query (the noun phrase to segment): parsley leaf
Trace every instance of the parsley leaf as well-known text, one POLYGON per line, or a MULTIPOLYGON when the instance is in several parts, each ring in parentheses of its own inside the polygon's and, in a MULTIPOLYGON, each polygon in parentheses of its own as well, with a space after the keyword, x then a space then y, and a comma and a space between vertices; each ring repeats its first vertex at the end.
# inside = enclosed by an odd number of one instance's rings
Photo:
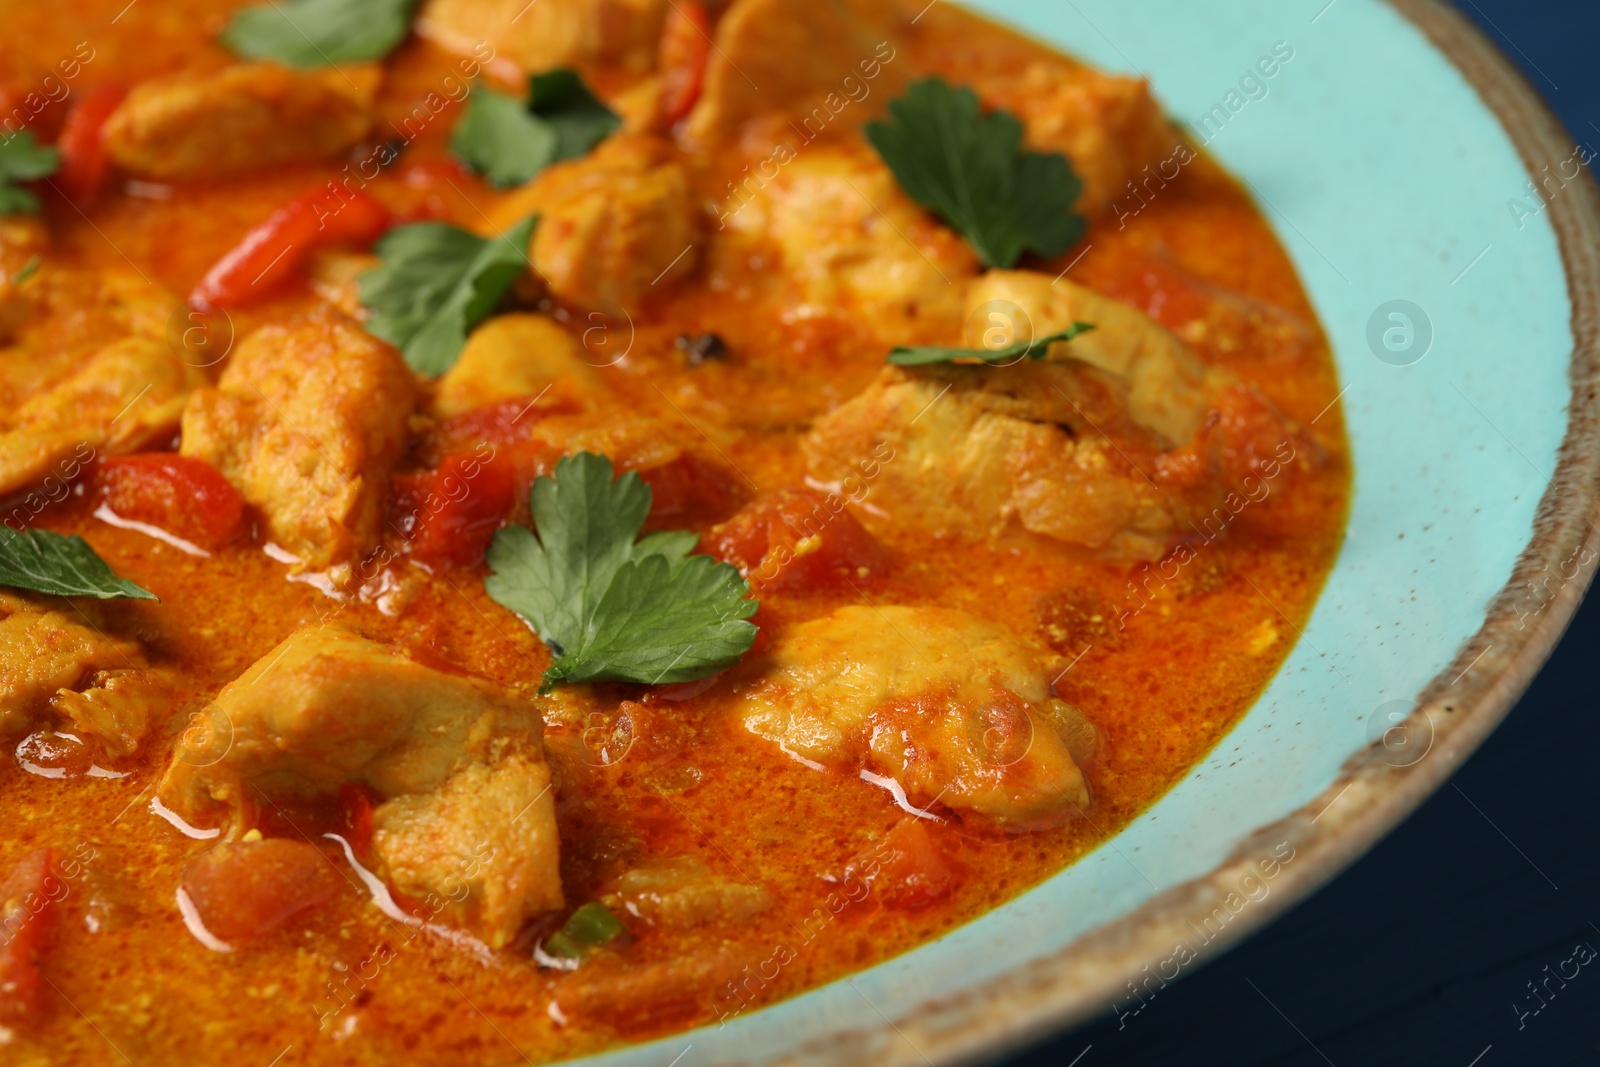
POLYGON ((427 222, 393 228, 374 248, 383 263, 359 278, 360 301, 375 312, 366 324, 368 331, 400 348, 409 365, 421 374, 440 375, 455 363, 471 329, 488 316, 510 285, 529 265, 526 252, 538 217, 532 215, 499 237, 483 238, 447 223, 427 222))
POLYGON ((653 496, 635 472, 614 480, 613 464, 604 456, 584 452, 559 461, 554 478, 538 477, 531 492, 531 507, 538 534, 518 525, 499 530, 487 558, 493 574, 485 583, 489 596, 527 620, 551 649, 555 660, 541 679, 546 690, 557 684, 608 681, 660 684, 697 680, 730 666, 751 647, 758 629, 746 620, 758 610, 747 583, 735 568, 703 555, 690 555, 698 539, 690 532, 664 532, 638 539, 653 496))
POLYGON ((949 362, 982 362, 994 364, 1007 364, 1025 359, 1043 360, 1053 344, 1070 341, 1095 328, 1091 323, 1076 322, 1068 330, 997 349, 973 349, 935 346, 925 347, 896 347, 889 356, 887 362, 901 366, 920 366, 949 362))
POLYGON ((482 174, 497 188, 525 183, 554 162, 580 157, 621 126, 621 119, 593 94, 574 70, 558 69, 531 77, 526 103, 490 89, 480 87, 472 96, 452 135, 451 150, 456 156, 482 174))
POLYGON ((24 214, 37 212, 40 206, 37 198, 31 191, 15 186, 15 182, 45 178, 55 173, 59 164, 59 153, 55 148, 38 146, 32 132, 20 132, 5 140, 0 140, 0 215, 24 214))
POLYGON ((43 530, 19 531, 7 526, 0 526, 0 585, 63 596, 88 596, 102 599, 123 598, 155 600, 155 596, 131 582, 118 577, 105 562, 81 537, 63 535, 43 530))
POLYGON ((890 120, 868 123, 865 135, 911 197, 961 233, 988 268, 1011 268, 1028 249, 1048 258, 1061 254, 1082 238, 1087 224, 1072 209, 1083 187, 1066 156, 1022 150, 1023 126, 1014 116, 1001 110, 981 116, 978 98, 971 89, 954 87, 937 77, 911 84, 904 97, 889 103, 890 120))
POLYGON ((382 59, 403 41, 411 29, 411 15, 419 0, 272 0, 265 4, 244 8, 236 13, 220 37, 221 42, 240 57, 273 60, 294 67, 330 66, 342 62, 357 62, 382 59))

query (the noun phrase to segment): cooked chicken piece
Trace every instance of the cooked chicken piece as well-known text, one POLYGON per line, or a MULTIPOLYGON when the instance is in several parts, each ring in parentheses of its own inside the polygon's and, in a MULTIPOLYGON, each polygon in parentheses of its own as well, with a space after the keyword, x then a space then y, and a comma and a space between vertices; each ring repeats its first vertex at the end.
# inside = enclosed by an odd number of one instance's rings
POLYGON ((359 142, 371 130, 382 71, 377 65, 300 71, 265 62, 231 66, 214 73, 186 73, 137 85, 104 125, 106 151, 119 166, 133 175, 160 180, 181 181, 215 178, 284 163, 327 158, 359 142))
POLYGON ((452 776, 439 789, 426 794, 394 796, 374 810, 374 847, 391 885, 416 900, 434 892, 454 902, 454 923, 475 932, 496 950, 511 940, 529 917, 562 906, 553 798, 550 792, 550 772, 542 757, 510 752, 490 765, 475 762, 452 776))
POLYGON ((13 736, 30 730, 47 712, 69 720, 79 733, 95 737, 110 756, 119 757, 133 753, 161 714, 171 708, 171 696, 161 671, 151 666, 137 640, 109 636, 91 618, 72 609, 54 610, 8 595, 0 595, 0 736, 13 736))
MULTIPOLYGON (((1041 60, 1030 64, 1019 74, 977 79, 978 92, 987 105, 1009 111, 1024 122, 1028 147, 1065 154, 1085 184, 1077 209, 1088 217, 1104 212, 1115 201, 1126 200, 1131 211, 1144 202, 1127 185, 1134 181, 1147 198, 1164 186, 1158 167, 1188 142, 1167 119, 1144 80, 1105 74, 1064 60, 1041 60), (1149 190, 1142 189, 1146 165, 1154 178, 1149 190)), ((1169 166, 1169 179, 1183 157, 1178 155, 1169 166)))
POLYGON ((670 145, 654 137, 623 134, 612 137, 586 157, 557 164, 500 203, 490 218, 497 232, 503 232, 530 213, 541 215, 531 246, 532 264, 558 298, 588 309, 633 312, 649 294, 693 273, 698 263, 702 234, 701 211, 684 168, 673 159, 670 145))
POLYGON ((73 375, 26 400, 8 416, 0 416, 0 480, 0 495, 18 492, 86 448, 109 454, 137 451, 176 428, 188 395, 207 383, 203 373, 177 359, 163 342, 131 337, 99 351, 73 375))
POLYGON ((493 317, 474 331, 454 366, 439 379, 433 410, 444 418, 510 400, 535 397, 557 381, 565 380, 581 392, 598 388, 599 376, 595 368, 580 357, 580 349, 559 323, 544 315, 518 313, 493 317))
POLYGON ((902 324, 913 321, 944 336, 959 329, 965 309, 964 283, 978 272, 978 261, 968 245, 909 199, 882 161, 866 146, 807 148, 786 164, 772 181, 736 193, 722 206, 721 226, 727 233, 716 242, 716 273, 733 279, 746 271, 749 256, 768 243, 776 243, 787 283, 794 286, 795 317, 849 310, 868 323, 877 323, 900 344, 906 340, 902 324))
POLYGON ((879 105, 866 106, 860 88, 868 85, 876 101, 890 99, 910 76, 910 60, 901 54, 902 18, 891 7, 872 0, 736 0, 716 26, 715 45, 706 70, 703 94, 686 121, 686 132, 692 140, 707 142, 731 137, 745 121, 762 114, 791 115, 810 138, 828 127, 838 128, 836 115, 849 100, 862 100, 849 121, 856 125, 874 115, 879 105))
POLYGON ((661 865, 636 868, 613 880, 602 899, 613 911, 630 915, 666 929, 683 930, 705 925, 742 923, 769 909, 773 903, 771 895, 760 886, 717 878, 696 860, 688 859, 661 865))
POLYGON ((541 743, 542 723, 537 708, 519 694, 480 679, 432 670, 337 623, 298 630, 223 690, 209 709, 204 729, 183 735, 159 786, 159 797, 175 810, 202 821, 217 804, 232 812, 228 838, 240 835, 247 806, 268 799, 329 795, 345 784, 364 784, 384 798, 372 817, 379 872, 401 891, 419 898, 437 894, 449 919, 497 949, 510 942, 528 917, 563 906, 553 799, 541 743))
POLYGON ((1050 695, 1041 654, 1000 626, 961 611, 935 607, 847 607, 782 632, 770 650, 770 664, 744 698, 740 711, 748 731, 782 746, 791 755, 849 773, 868 772, 894 779, 914 806, 940 805, 1018 830, 1056 825, 1091 801, 1086 783, 1063 737, 1079 714, 1050 695))
POLYGON ((289 324, 264 327, 238 343, 217 387, 196 391, 183 415, 182 453, 211 462, 266 517, 272 537, 280 546, 300 559, 298 569, 319 570, 362 556, 376 544, 390 474, 406 443, 407 422, 416 402, 416 382, 397 351, 330 309, 289 324))
MULTIPOLYGON (((1193 481, 1169 476, 1165 453, 1198 445, 1199 430, 1228 376, 1206 369, 1179 342, 1138 312, 1073 285, 1024 272, 994 272, 973 284, 969 300, 975 312, 993 308, 1030 337, 1062 331, 1074 321, 1091 322, 1096 330, 1053 346, 1046 362, 1024 360, 1007 367, 942 365, 912 370, 886 368, 868 390, 818 422, 803 444, 812 476, 825 483, 848 478, 860 457, 893 453, 872 489, 872 504, 894 522, 917 526, 938 535, 977 540, 1002 539, 1014 523, 1028 532, 1118 558, 1160 558, 1175 535, 1210 496, 1192 496, 1193 481)), ((985 315, 972 315, 964 345, 981 348, 985 315)), ((1172 465, 1174 471, 1211 470, 1205 455, 1172 465)))
POLYGON ((417 33, 460 55, 482 55, 487 44, 495 57, 515 65, 524 74, 541 73, 555 67, 615 65, 641 71, 649 68, 655 57, 662 25, 669 8, 666 0, 504 0, 428 0, 417 21, 417 33))
POLYGON ((1132 306, 1109 298, 1071 282, 1032 271, 989 271, 968 289, 969 314, 965 346, 981 348, 985 323, 978 311, 1000 309, 1003 317, 1018 317, 1015 330, 1039 337, 1063 331, 1076 322, 1086 322, 1096 327, 1073 341, 1052 346, 1050 358, 1075 360, 1099 368, 1126 384, 1128 415, 1135 423, 1157 434, 1168 447, 1185 444, 1196 434, 1207 409, 1207 393, 1231 381, 1230 375, 1207 368, 1181 341, 1132 306))

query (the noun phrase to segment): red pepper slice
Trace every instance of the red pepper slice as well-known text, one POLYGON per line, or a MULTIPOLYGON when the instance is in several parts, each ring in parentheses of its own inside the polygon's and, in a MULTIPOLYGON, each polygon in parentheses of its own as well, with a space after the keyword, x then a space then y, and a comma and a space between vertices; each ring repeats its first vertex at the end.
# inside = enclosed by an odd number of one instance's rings
POLYGON ((677 0, 668 14, 660 44, 658 63, 662 79, 660 103, 662 117, 670 125, 686 117, 701 95, 711 50, 711 22, 705 4, 694 0, 677 0))
POLYGON ((199 459, 164 453, 105 457, 95 466, 94 487, 117 517, 154 526, 208 550, 218 549, 242 533, 244 500, 239 492, 213 466, 199 459))
POLYGON ((127 93, 126 87, 105 83, 85 92, 68 112, 57 145, 61 157, 57 183, 66 197, 81 210, 89 210, 98 199, 110 170, 110 160, 104 144, 103 131, 106 122, 121 104, 127 93))
POLYGON ((201 310, 240 308, 259 301, 279 290, 295 276, 313 253, 337 244, 370 245, 392 225, 393 217, 386 207, 364 191, 334 187, 331 183, 316 187, 284 205, 251 231, 211 268, 190 296, 190 304, 201 310))

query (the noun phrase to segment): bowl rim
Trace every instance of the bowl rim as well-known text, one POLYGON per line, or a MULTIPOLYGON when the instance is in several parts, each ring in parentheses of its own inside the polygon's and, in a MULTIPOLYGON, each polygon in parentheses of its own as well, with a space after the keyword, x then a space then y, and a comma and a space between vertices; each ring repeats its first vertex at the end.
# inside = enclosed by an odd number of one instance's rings
MULTIPOLYGON (((1547 204, 1566 273, 1572 309, 1569 420, 1553 475, 1540 501, 1530 537, 1507 582, 1490 602, 1482 627, 1461 646, 1452 662, 1420 690, 1407 728, 1430 731, 1433 743, 1425 758, 1403 767, 1385 759, 1381 739, 1351 757, 1327 789, 1303 808, 1253 832, 1209 874, 1166 890, 1117 920, 1091 931, 1063 949, 960 994, 926 1001, 897 1019, 884 1018, 898 1039, 884 1043, 881 1030, 842 1030, 813 1039, 773 1063, 849 1064, 853 1067, 929 1067, 989 1061, 1086 1021, 1120 999, 1122 990, 1192 935, 1194 921, 1208 919, 1277 846, 1290 845, 1294 862, 1275 869, 1270 895, 1237 913, 1205 945, 1196 962, 1210 961, 1306 898, 1359 858, 1446 782, 1507 715, 1564 634, 1595 573, 1582 564, 1528 624, 1526 607, 1531 581, 1579 558, 1600 556, 1600 286, 1600 189, 1590 176, 1547 204)), ((1499 121, 1530 174, 1569 151, 1574 139, 1518 68, 1468 18, 1442 0, 1385 0, 1456 67, 1499 121)))

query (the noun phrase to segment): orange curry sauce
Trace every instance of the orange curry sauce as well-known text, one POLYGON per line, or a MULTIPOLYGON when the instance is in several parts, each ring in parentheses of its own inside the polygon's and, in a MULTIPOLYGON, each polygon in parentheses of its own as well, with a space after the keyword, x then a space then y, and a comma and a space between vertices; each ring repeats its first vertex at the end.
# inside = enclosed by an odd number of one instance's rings
MULTIPOLYGON (((722 876, 765 886, 775 904, 732 933, 632 931, 632 938, 569 975, 537 966, 523 942, 487 961, 386 919, 340 855, 339 895, 289 927, 219 954, 191 936, 174 901, 186 862, 207 848, 150 811, 152 789, 191 714, 295 629, 331 615, 431 663, 448 663, 506 685, 535 683, 550 655, 526 626, 484 593, 484 565, 419 572, 402 557, 388 566, 411 584, 401 607, 289 580, 258 530, 206 558, 95 519, 88 497, 71 497, 44 510, 37 525, 84 535, 116 571, 159 595, 160 603, 112 603, 105 614, 188 680, 182 703, 133 758, 44 778, 13 761, 0 775, 4 865, 45 846, 78 858, 42 955, 43 1009, 0 1048, 5 1063, 483 1064, 554 1060, 739 1014, 902 953, 1000 905, 1095 848, 1153 802, 1220 741, 1285 659, 1337 554, 1350 477, 1333 360, 1288 258, 1259 212, 1224 173, 1202 156, 1121 224, 1107 215, 1059 262, 1033 264, 1134 304, 1308 427, 1327 462, 1271 502, 1274 518, 1197 544, 1186 565, 1121 563, 944 542, 871 521, 891 556, 874 603, 936 603, 1009 624, 1053 654, 1056 695, 1080 708, 1102 733, 1089 816, 1046 831, 1009 834, 948 819, 925 825, 955 880, 945 896, 912 908, 846 890, 845 871, 906 817, 886 790, 853 777, 814 771, 746 732, 732 714, 739 673, 671 695, 628 686, 596 686, 593 721, 625 755, 559 727, 545 737, 557 784, 563 889, 574 906, 640 856, 693 857, 722 876), (697 985, 661 964, 712 955, 745 960, 736 995, 713 980, 697 985), (580 1010, 561 1022, 550 1008, 561 990, 580 1010)), ((859 393, 882 367, 885 351, 845 316, 792 323, 701 275, 665 294, 602 344, 631 345, 625 360, 602 371, 606 386, 641 410, 703 429, 730 470, 727 508, 690 526, 701 532, 759 494, 805 483, 798 443, 810 420, 859 393), (682 332, 720 334, 732 357, 689 367, 674 341, 682 332)), ((58 200, 45 203, 59 263, 134 270, 180 295, 279 203, 340 173, 343 162, 292 166, 214 185, 117 188, 86 218, 58 200)), ((225 66, 232 58, 213 41, 232 4, 208 0, 0 0, 0 87, 27 88, 87 39, 93 52, 73 88, 225 66)), ((454 105, 436 117, 368 191, 393 207, 476 227, 501 194, 444 164, 454 105)), ((1043 48, 943 4, 922 19, 910 46, 919 66, 957 83, 1042 53, 1043 48)), ((414 38, 390 59, 379 128, 398 128, 460 60, 414 38)), ((775 633, 862 597, 789 591, 763 599, 761 623, 775 633)), ((305 286, 232 318, 237 335, 315 304, 305 286)), ((257 813, 268 836, 326 829, 334 813, 257 813)), ((745 159, 703 161, 695 172, 708 202, 722 197, 745 159)), ((608 95, 629 77, 600 71, 590 80, 608 95)))

